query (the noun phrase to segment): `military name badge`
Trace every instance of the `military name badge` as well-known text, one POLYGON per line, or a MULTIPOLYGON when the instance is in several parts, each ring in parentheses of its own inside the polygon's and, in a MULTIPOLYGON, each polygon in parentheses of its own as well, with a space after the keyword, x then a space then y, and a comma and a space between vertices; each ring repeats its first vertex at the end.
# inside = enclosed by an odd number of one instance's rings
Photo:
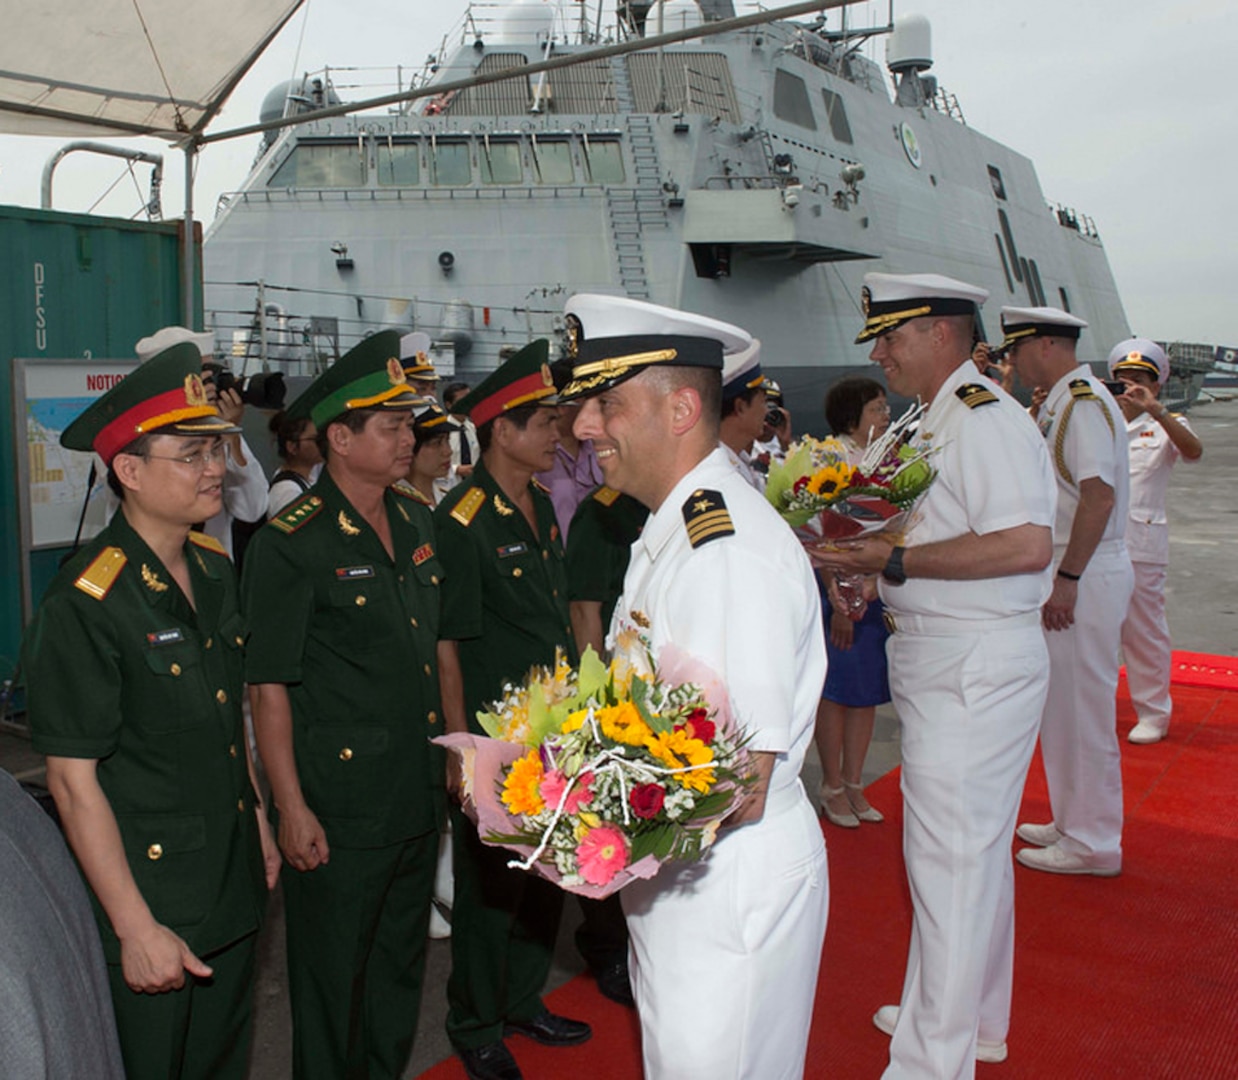
POLYGON ((151 632, 146 635, 148 645, 155 647, 184 642, 184 635, 178 627, 164 630, 151 632))
POLYGON ((518 542, 498 547, 496 550, 499 558, 506 558, 526 553, 528 549, 526 542, 518 542))
POLYGON ((335 573, 337 580, 341 581, 372 578, 375 577, 375 568, 371 565, 361 565, 363 566, 344 567, 336 568, 335 573))
POLYGON ((412 560, 415 566, 419 566, 428 560, 433 557, 434 552, 431 543, 421 544, 413 553, 412 560))

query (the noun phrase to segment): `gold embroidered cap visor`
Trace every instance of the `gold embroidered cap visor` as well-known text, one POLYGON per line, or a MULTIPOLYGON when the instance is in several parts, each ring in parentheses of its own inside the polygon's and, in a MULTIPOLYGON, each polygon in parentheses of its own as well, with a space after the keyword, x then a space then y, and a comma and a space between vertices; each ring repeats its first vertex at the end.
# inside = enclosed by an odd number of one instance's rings
POLYGON ((1158 383, 1164 384, 1168 380, 1170 373, 1169 361, 1163 348, 1155 342, 1145 338, 1130 338, 1118 343, 1111 351, 1108 358, 1108 369, 1112 377, 1120 371, 1143 371, 1152 375, 1158 383))
POLYGON ((977 315, 977 306, 974 301, 955 297, 924 297, 920 298, 885 301, 869 301, 865 304, 866 324, 854 340, 857 345, 880 336, 915 318, 933 316, 977 315))
POLYGON ((1003 325, 1004 336, 998 350, 1000 354, 1005 354, 1011 346, 1022 340, 1038 337, 1055 337, 1076 340, 1080 337, 1081 327, 1050 323, 1026 323, 1003 325))
POLYGON ((591 396, 618 385, 648 367, 657 365, 699 367, 721 371, 723 367, 723 343, 715 338, 677 335, 636 335, 580 341, 570 380, 560 393, 560 401, 571 401, 591 396))
POLYGON ((193 342, 182 342, 154 355, 86 408, 60 435, 60 444, 68 449, 97 452, 108 466, 117 454, 141 435, 153 433, 212 436, 238 433, 240 429, 224 420, 208 401, 202 378, 201 353, 193 342))

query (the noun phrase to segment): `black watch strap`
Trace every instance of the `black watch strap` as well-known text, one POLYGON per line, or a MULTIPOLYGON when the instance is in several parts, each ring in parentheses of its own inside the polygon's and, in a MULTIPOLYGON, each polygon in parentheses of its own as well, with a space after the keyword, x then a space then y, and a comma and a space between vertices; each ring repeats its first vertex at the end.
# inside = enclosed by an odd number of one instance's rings
POLYGON ((888 582, 895 585, 900 585, 906 582, 907 577, 903 564, 903 559, 905 548, 901 546, 895 546, 891 551, 888 559, 882 571, 882 577, 888 582))

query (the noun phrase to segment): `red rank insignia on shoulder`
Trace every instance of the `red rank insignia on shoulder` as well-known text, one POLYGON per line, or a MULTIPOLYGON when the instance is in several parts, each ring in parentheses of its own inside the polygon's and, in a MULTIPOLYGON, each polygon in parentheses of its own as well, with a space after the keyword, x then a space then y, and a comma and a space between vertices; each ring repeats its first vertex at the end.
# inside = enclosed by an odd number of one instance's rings
POLYGON ((419 566, 433 556, 433 549, 431 543, 426 543, 417 548, 412 555, 412 560, 415 566, 419 566))

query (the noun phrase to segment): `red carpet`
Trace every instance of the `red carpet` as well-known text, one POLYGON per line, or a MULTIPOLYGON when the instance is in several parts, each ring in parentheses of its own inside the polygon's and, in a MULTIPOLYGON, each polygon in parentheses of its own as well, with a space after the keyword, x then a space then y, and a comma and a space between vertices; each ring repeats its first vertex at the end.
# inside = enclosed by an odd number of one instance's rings
MULTIPOLYGON (((1039 873, 1016 866, 1017 932, 1014 1011, 1007 1063, 977 1066, 979 1076, 1005 1079, 1238 1078, 1238 690, 1176 685, 1174 721, 1169 739, 1153 746, 1133 747, 1123 738, 1135 720, 1123 683, 1119 691, 1118 726, 1121 734, 1126 813, 1123 875, 1114 879, 1074 878, 1039 873)), ((898 1000, 912 915, 900 856, 901 805, 896 769, 869 788, 870 800, 887 814, 887 823, 851 831, 827 827, 831 874, 831 908, 806 1076, 834 1080, 878 1078, 887 1061, 888 1040, 870 1024, 875 1007, 898 1000)), ((577 1049, 549 1050, 518 1038, 509 1043, 528 1079, 640 1080, 639 1029, 635 1016, 600 997, 589 978, 576 978, 549 996, 549 1007, 593 1024, 595 1039, 577 1049)), ((1025 795, 1023 820, 1049 820, 1043 772, 1037 756, 1025 795)), ((464 1071, 453 1057, 421 1075, 429 1080, 463 1080, 464 1071)), ((1209 674, 1234 663, 1227 658, 1193 656, 1189 663, 1209 674)))

